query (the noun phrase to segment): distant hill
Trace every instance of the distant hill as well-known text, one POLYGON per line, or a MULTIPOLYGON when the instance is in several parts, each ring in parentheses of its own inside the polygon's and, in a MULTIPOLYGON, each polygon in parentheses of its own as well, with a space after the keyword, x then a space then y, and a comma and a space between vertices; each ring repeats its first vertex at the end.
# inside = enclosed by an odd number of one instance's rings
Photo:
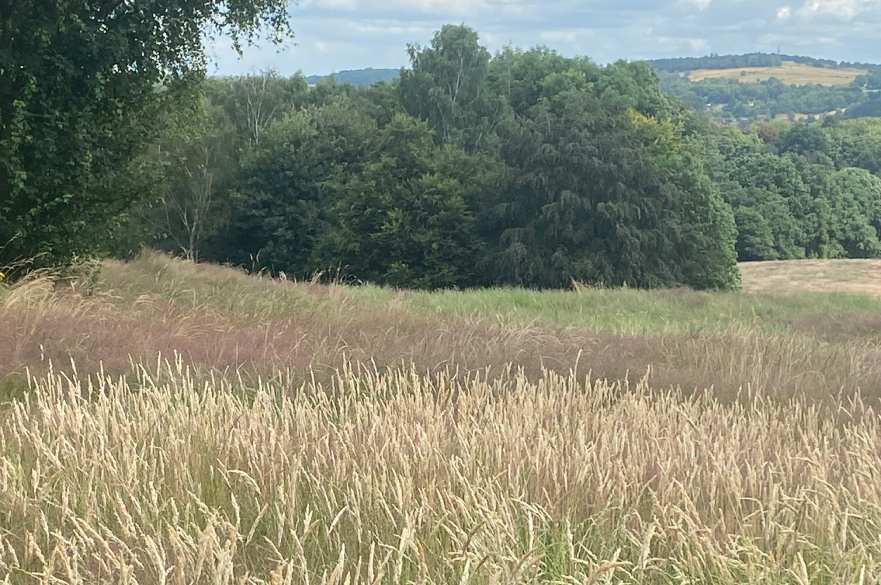
POLYGON ((313 75, 306 78, 308 83, 312 85, 316 84, 321 80, 333 77, 338 83, 364 87, 373 85, 380 82, 388 82, 397 79, 401 69, 382 69, 366 68, 368 69, 348 70, 344 70, 327 76, 313 75))
POLYGON ((851 84, 859 77, 867 74, 869 70, 850 67, 817 66, 799 63, 791 61, 784 61, 781 65, 766 67, 744 67, 723 69, 705 68, 694 70, 686 73, 690 81, 701 81, 707 79, 729 78, 734 79, 741 83, 757 83, 771 79, 776 79, 788 85, 796 85, 846 86, 851 84))
POLYGON ((658 71, 672 73, 680 73, 706 69, 725 69, 779 67, 786 63, 793 63, 815 67, 835 69, 857 69, 868 70, 881 68, 878 64, 845 62, 803 56, 765 53, 750 53, 737 55, 722 55, 714 54, 703 57, 690 57, 659 59, 646 61, 658 71))
POLYGON ((808 118, 877 116, 881 109, 881 66, 876 64, 841 62, 802 56, 762 53, 739 55, 710 55, 705 57, 661 59, 647 62, 657 71, 666 93, 677 97, 696 110, 706 112, 722 120, 744 122, 760 119, 787 117, 795 120, 808 118))

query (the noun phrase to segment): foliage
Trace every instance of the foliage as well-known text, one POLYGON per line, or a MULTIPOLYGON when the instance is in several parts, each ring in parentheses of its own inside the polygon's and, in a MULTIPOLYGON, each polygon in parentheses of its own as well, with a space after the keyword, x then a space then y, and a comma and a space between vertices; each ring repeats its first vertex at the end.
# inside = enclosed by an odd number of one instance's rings
POLYGON ((740 55, 712 55, 704 57, 695 57, 659 59, 648 62, 658 71, 669 72, 686 72, 698 69, 725 69, 751 67, 772 67, 781 65, 785 59, 779 54, 751 53, 740 55))
POLYGON ((466 202, 466 188, 444 163, 444 159, 458 156, 455 146, 436 146, 432 132, 428 124, 399 113, 371 141, 369 160, 360 171, 341 178, 339 185, 340 192, 334 208, 335 228, 325 242, 324 251, 328 259, 337 261, 348 271, 364 279, 393 285, 423 288, 442 288, 471 285, 474 281, 474 261, 479 247, 473 214, 466 202))
POLYGON ((703 57, 692 57, 649 60, 650 65, 657 70, 663 72, 686 72, 701 69, 727 69, 757 67, 776 67, 786 62, 790 62, 817 67, 834 68, 877 68, 877 65, 861 63, 841 62, 828 59, 821 59, 804 56, 764 53, 749 53, 738 55, 723 55, 713 54, 703 57))
POLYGON ((847 257, 854 258, 865 258, 881 256, 881 208, 881 179, 863 169, 847 168, 833 174, 830 181, 830 192, 832 196, 831 207, 832 214, 836 219, 834 236, 841 244, 847 257))
POLYGON ((210 102, 223 110, 228 118, 234 123, 238 137, 243 137, 246 144, 252 146, 259 146, 264 133, 273 123, 277 121, 293 108, 308 102, 309 98, 308 84, 301 75, 285 78, 272 71, 266 71, 259 74, 242 76, 233 78, 210 79, 202 84, 202 92, 210 102))
POLYGON ((881 173, 881 118, 862 118, 858 119, 848 120, 831 126, 826 130, 835 148, 834 159, 839 166, 852 166, 865 169, 877 175, 881 173))
POLYGON ((164 113, 158 139, 134 163, 130 176, 137 178, 139 191, 148 195, 143 202, 135 205, 117 220, 116 235, 110 249, 124 256, 135 254, 142 245, 176 252, 192 260, 198 260, 203 246, 226 222, 230 213, 227 191, 236 175, 240 135, 224 110, 203 97, 193 103, 186 102, 179 108, 164 113))
POLYGON ((150 2, 80 2, 69 0, 16 0, 0 9, 0 264, 35 256, 42 264, 58 264, 95 247, 109 222, 128 207, 139 194, 119 189, 130 162, 153 134, 158 116, 169 104, 181 98, 181 89, 204 73, 203 33, 230 33, 236 46, 251 40, 265 23, 277 39, 287 32, 287 2, 280 0, 158 0, 150 2))
MULTIPOLYGON (((562 286, 568 279, 648 287, 684 282, 699 287, 728 287, 736 285, 732 248, 734 235, 731 215, 679 134, 676 120, 666 112, 669 107, 651 80, 651 72, 643 66, 618 64, 603 71, 577 63, 575 68, 559 74, 550 60, 551 71, 543 81, 534 105, 529 106, 505 128, 503 157, 515 176, 510 191, 500 193, 491 210, 496 219, 495 265, 503 281, 548 287, 562 286)), ((535 61, 543 56, 526 54, 523 58, 535 61)))
POLYGON ((877 161, 879 152, 878 121, 865 119, 822 124, 806 123, 774 128, 758 127, 762 140, 745 141, 719 135, 711 146, 717 153, 713 159, 716 178, 734 211, 738 229, 737 252, 740 260, 770 260, 812 257, 827 258, 863 258, 881 255, 878 244, 881 233, 878 217, 881 195, 877 161))
POLYGON ((232 222, 223 237, 229 260, 248 266, 257 265, 301 277, 310 275, 322 268, 314 262, 317 243, 329 227, 331 208, 335 199, 335 182, 340 177, 356 171, 365 163, 364 146, 376 130, 376 124, 371 118, 354 108, 351 100, 341 97, 323 106, 314 106, 291 112, 269 128, 263 141, 248 152, 244 157, 233 204, 232 222))
MULTIPOLYGON (((283 78, 269 72, 256 76, 210 80, 200 86, 205 111, 214 116, 218 135, 196 134, 224 144, 214 160, 202 159, 211 176, 223 176, 211 200, 211 224, 198 234, 199 246, 176 244, 170 230, 147 241, 154 247, 200 257, 302 278, 328 271, 351 278, 413 288, 456 288, 501 284, 546 287, 570 286, 572 280, 643 287, 686 285, 703 288, 737 287, 734 221, 693 138, 699 131, 688 113, 661 93, 655 74, 645 65, 620 63, 602 68, 583 58, 569 59, 545 49, 525 51, 508 49, 493 57, 481 46, 475 32, 463 26, 448 26, 439 31, 429 47, 411 47, 412 69, 403 71, 400 83, 359 88, 326 80, 310 88, 302 77, 283 78)), ((188 168, 191 125, 198 117, 184 104, 156 148, 188 168)), ((141 168, 160 173, 145 183, 176 194, 190 193, 167 164, 155 164, 155 156, 139 159, 141 168)), ((163 213, 182 207, 165 194, 154 209, 163 213)))
MULTIPOLYGON (((19 257, 23 246, 41 245, 51 262, 95 245, 128 256, 144 245, 180 254, 303 278, 328 270, 349 278, 411 288, 459 288, 500 284, 552 289, 578 282, 651 288, 684 285, 699 288, 736 288, 740 282, 735 260, 871 257, 881 254, 878 163, 881 158, 881 124, 861 119, 794 124, 780 118, 742 129, 717 125, 709 117, 692 113, 662 90, 672 82, 645 64, 621 62, 602 67, 585 58, 567 58, 546 48, 506 48, 493 56, 482 46, 476 32, 464 26, 444 26, 427 46, 410 46, 411 65, 396 82, 360 87, 325 79, 312 86, 301 74, 287 78, 271 73, 194 82, 201 71, 198 60, 183 65, 168 56, 160 83, 143 90, 138 99, 123 103, 126 122, 107 133, 108 158, 97 161, 95 147, 77 151, 92 162, 72 160, 71 172, 85 174, 64 184, 74 190, 60 204, 43 182, 22 175, 16 196, 2 200, 3 257, 19 257), (24 195, 39 192, 54 201, 51 218, 24 195)), ((8 109, 2 144, 19 146, 2 162, 12 178, 31 125, 25 102, 8 109)), ((756 102, 786 107, 790 87, 774 81, 726 86, 756 102)), ((58 130, 59 139, 83 142, 97 130, 84 126, 84 135, 58 130)), ((54 146, 47 155, 60 170, 44 180, 59 180, 66 171, 54 146)), ((873 77, 846 91, 869 92, 873 77)), ((248 35, 256 21, 244 20, 236 30, 248 35)), ((176 45, 192 57, 201 45, 176 45)), ((273 14, 270 4, 258 3, 260 15, 273 14)), ((105 113, 88 111, 81 124, 105 113)))
POLYGON ((870 91, 877 91, 881 90, 881 70, 877 68, 858 78, 857 83, 859 85, 870 91))
POLYGON ((683 101, 697 111, 706 112, 727 121, 739 121, 799 115, 824 115, 856 106, 866 98, 861 88, 852 86, 788 85, 774 78, 754 83, 744 83, 732 78, 715 78, 693 81, 679 75, 661 75, 664 91, 683 101))
POLYGON ((410 114, 430 122, 441 142, 459 144, 471 152, 484 146, 497 120, 502 104, 487 88, 487 80, 491 58, 489 51, 480 45, 477 33, 464 26, 446 25, 436 34, 429 47, 410 46, 408 50, 411 62, 411 69, 402 71, 400 83, 401 100, 410 114))

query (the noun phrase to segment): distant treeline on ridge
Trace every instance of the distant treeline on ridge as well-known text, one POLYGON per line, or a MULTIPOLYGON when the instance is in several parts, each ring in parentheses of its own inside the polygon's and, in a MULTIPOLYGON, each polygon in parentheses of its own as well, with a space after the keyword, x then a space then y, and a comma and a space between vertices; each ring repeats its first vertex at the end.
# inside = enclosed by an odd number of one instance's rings
POLYGON ((734 55, 722 55, 714 54, 702 57, 688 57, 657 59, 648 61, 656 70, 668 72, 686 72, 701 69, 721 69, 763 67, 777 67, 786 62, 791 62, 818 67, 833 68, 844 68, 878 69, 879 65, 875 64, 847 62, 793 55, 757 52, 753 53, 734 55))

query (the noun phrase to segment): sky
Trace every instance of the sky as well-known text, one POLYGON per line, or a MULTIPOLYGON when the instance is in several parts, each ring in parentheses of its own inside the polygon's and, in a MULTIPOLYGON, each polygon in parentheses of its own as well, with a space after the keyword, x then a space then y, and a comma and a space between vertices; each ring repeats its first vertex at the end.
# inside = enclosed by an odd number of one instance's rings
POLYGON ((585 55, 600 63, 677 56, 700 56, 712 53, 777 52, 859 62, 881 62, 881 0, 302 0, 291 4, 290 13, 296 38, 279 49, 266 41, 238 56, 225 40, 214 41, 208 51, 213 60, 211 72, 217 75, 232 75, 274 69, 283 74, 325 74, 346 69, 398 67, 407 65, 407 44, 428 44, 434 32, 444 24, 466 24, 479 31, 482 43, 494 52, 508 45, 527 48, 542 44, 568 56, 585 55))

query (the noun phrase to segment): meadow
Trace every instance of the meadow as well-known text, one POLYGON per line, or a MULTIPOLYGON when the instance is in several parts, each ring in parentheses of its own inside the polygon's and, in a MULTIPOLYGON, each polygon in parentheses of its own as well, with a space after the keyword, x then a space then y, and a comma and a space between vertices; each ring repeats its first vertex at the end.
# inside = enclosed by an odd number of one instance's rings
POLYGON ((757 83, 771 78, 775 78, 789 85, 822 85, 826 86, 849 85, 859 76, 866 74, 865 70, 854 68, 828 68, 786 61, 781 65, 774 67, 752 67, 721 69, 699 69, 689 73, 689 78, 693 81, 700 81, 705 79, 726 78, 736 79, 743 83, 757 83))
POLYGON ((0 583, 253 584, 457 583, 736 584, 881 583, 881 332, 881 297, 842 284, 871 278, 872 267, 851 265, 812 291, 811 264, 744 265, 744 292, 606 290, 584 287, 554 293, 511 289, 433 293, 279 280, 147 254, 127 263, 109 261, 77 278, 59 279, 42 273, 0 291, 0 583))

